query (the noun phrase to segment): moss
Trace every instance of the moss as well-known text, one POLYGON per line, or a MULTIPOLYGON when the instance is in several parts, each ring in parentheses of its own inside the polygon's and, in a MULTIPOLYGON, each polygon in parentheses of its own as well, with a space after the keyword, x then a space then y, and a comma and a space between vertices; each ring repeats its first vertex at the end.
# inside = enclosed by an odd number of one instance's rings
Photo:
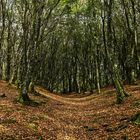
POLYGON ((19 95, 19 97, 18 95, 16 99, 17 101, 18 102, 22 104, 24 104, 24 102, 23 98, 19 95))
POLYGON ((124 97, 120 96, 117 96, 117 104, 120 104, 124 102, 124 97))
POLYGON ((23 99, 21 96, 17 96, 17 97, 14 101, 16 104, 17 102, 23 104, 21 105, 33 106, 31 107, 36 107, 43 104, 45 102, 38 102, 30 99, 25 101, 23 99))
POLYGON ((16 79, 15 83, 14 83, 18 90, 20 88, 19 83, 18 79, 17 81, 16 79))
POLYGON ((121 85, 118 80, 115 80, 115 84, 117 91, 117 104, 119 104, 123 103, 123 102, 125 95, 122 87, 121 86, 121 85))
POLYGON ((29 123, 28 126, 28 128, 32 129, 36 131, 37 129, 37 125, 34 123, 29 123))
POLYGON ((19 95, 18 97, 17 95, 16 101, 24 105, 30 105, 31 100, 30 99, 26 100, 25 101, 21 95, 19 95))
POLYGON ((132 105, 134 107, 138 107, 140 104, 140 100, 136 100, 138 101, 134 101, 132 105))
POLYGON ((135 124, 140 125, 140 112, 139 112, 131 118, 131 121, 135 124))

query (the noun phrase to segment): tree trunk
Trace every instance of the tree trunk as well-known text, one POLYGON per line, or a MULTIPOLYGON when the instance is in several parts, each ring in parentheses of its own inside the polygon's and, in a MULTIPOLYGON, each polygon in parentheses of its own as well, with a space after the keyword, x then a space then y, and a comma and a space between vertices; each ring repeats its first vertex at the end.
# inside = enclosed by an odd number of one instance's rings
MULTIPOLYGON (((119 76, 117 67, 113 63, 111 59, 110 51, 109 51, 112 47, 113 43, 112 45, 112 30, 111 26, 112 22, 112 8, 113 0, 109 0, 109 4, 107 6, 107 10, 108 8, 107 13, 107 44, 108 45, 104 44, 106 57, 108 59, 106 59, 108 63, 109 71, 111 75, 112 79, 114 83, 115 89, 116 87, 117 99, 117 103, 122 103, 124 99, 125 96, 127 96, 127 94, 124 89, 122 84, 121 83, 119 79, 119 76)), ((105 40, 105 34, 104 32, 103 37, 105 40)), ((104 19, 105 17, 105 12, 104 14, 104 19)), ((105 31, 105 29, 102 30, 105 31)))

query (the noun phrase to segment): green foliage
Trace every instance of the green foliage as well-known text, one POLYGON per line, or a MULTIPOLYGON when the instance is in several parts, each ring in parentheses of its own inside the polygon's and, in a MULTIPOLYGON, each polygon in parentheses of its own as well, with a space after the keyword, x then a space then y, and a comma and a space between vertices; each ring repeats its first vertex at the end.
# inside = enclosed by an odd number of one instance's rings
MULTIPOLYGON (((81 92, 92 91, 98 88, 103 87, 109 84, 116 84, 118 103, 121 103, 126 95, 121 82, 127 81, 132 82, 139 77, 139 71, 140 67, 139 58, 139 22, 140 17, 137 10, 139 4, 139 0, 123 2, 116 1, 110 2, 112 1, 86 0, 42 0, 38 1, 28 0, 18 0, 12 1, 12 4, 5 0, 1 1, 0 16, 0 75, 0 79, 12 80, 16 82, 17 88, 21 91, 24 85, 25 91, 30 91, 34 90, 31 81, 35 81, 35 84, 42 86, 53 92, 61 92, 65 93, 70 92, 81 92), (118 66, 114 69, 114 65, 118 66), (118 84, 114 81, 118 80, 118 84)), ((18 99, 22 103, 23 99, 18 99)))

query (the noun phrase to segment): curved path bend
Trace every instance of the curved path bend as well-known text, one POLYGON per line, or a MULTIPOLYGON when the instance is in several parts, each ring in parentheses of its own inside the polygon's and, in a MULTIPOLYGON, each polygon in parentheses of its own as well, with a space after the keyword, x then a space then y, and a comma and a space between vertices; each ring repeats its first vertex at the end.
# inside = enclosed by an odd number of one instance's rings
MULTIPOLYGON (((35 87, 35 91, 41 95, 45 97, 50 98, 54 100, 59 101, 59 102, 73 105, 88 105, 94 102, 95 100, 96 99, 100 97, 100 95, 98 94, 92 94, 88 96, 79 98, 74 97, 76 98, 65 97, 51 93, 48 91, 40 87, 35 87)), ((104 91, 107 92, 113 92, 115 91, 113 88, 112 90, 104 91)), ((101 94, 101 96, 103 92, 104 93, 103 91, 101 94)))

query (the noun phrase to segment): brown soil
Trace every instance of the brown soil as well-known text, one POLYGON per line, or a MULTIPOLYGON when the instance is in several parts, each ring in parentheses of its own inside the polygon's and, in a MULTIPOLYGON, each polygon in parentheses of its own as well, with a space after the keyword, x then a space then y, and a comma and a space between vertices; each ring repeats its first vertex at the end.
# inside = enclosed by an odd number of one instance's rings
POLYGON ((128 97, 123 104, 119 105, 115 104, 115 91, 112 87, 103 89, 101 94, 94 93, 86 97, 82 97, 75 95, 76 96, 67 95, 63 96, 57 95, 50 93, 46 90, 40 87, 36 87, 36 91, 43 96, 38 96, 33 94, 29 94, 31 98, 39 103, 39 106, 28 106, 22 105, 14 101, 18 93, 15 87, 9 86, 5 81, 0 81, 0 95, 5 95, 5 97, 0 97, 0 140, 110 140, 119 140, 123 139, 136 140, 140 140, 140 127, 132 123, 129 119, 140 109, 140 85, 134 86, 125 86, 126 90, 132 94, 132 96, 128 97))

